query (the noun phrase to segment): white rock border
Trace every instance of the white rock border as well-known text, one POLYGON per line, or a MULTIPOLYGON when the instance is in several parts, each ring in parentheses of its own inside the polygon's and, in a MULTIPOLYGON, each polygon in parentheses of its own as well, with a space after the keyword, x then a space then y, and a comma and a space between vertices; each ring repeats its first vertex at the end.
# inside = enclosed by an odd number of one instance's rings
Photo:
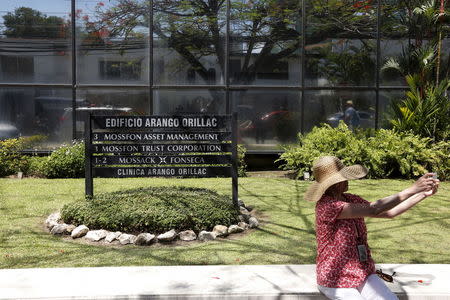
POLYGON ((197 234, 191 230, 185 230, 181 232, 177 232, 173 229, 167 232, 158 235, 150 233, 144 232, 137 235, 119 232, 111 232, 103 229, 91 230, 85 225, 76 226, 71 224, 66 224, 62 221, 60 213, 56 212, 49 215, 45 222, 45 226, 52 235, 70 235, 72 239, 83 239, 92 242, 100 242, 106 244, 111 244, 116 241, 116 244, 124 245, 131 244, 143 246, 147 246, 157 243, 166 245, 178 239, 185 242, 197 240, 204 242, 214 240, 218 237, 224 238, 231 234, 240 233, 250 229, 259 227, 259 221, 252 214, 254 208, 245 206, 244 202, 239 199, 239 206, 240 212, 238 224, 233 224, 228 227, 220 224, 216 225, 212 231, 202 231, 197 234), (189 237, 185 237, 187 233, 189 237))

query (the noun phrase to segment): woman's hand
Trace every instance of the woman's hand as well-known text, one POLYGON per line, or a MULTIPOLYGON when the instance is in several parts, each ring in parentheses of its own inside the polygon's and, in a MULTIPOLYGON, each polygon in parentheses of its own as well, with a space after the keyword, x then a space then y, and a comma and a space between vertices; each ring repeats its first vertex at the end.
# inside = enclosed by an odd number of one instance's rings
POLYGON ((433 195, 437 193, 440 181, 438 179, 434 179, 433 178, 434 182, 432 189, 431 189, 427 191, 423 192, 424 196, 428 197, 433 195))
MULTIPOLYGON (((414 194, 418 193, 423 192, 429 193, 432 192, 434 187, 435 187, 436 183, 440 182, 436 179, 433 179, 433 177, 434 173, 426 173, 417 180, 408 190, 409 193, 414 194)), ((431 195, 435 193, 436 192, 429 194, 431 195)))

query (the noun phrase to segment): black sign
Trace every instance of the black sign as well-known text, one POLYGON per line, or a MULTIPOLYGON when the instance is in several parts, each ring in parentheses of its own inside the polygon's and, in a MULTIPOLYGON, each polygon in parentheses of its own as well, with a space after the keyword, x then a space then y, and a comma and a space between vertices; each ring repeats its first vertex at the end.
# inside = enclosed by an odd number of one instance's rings
POLYGON ((86 195, 93 196, 93 177, 115 177, 119 178, 130 177, 232 177, 232 191, 234 204, 238 207, 237 200, 237 114, 232 115, 195 115, 173 116, 94 116, 88 115, 85 122, 86 180, 86 195))
POLYGON ((118 178, 133 177, 216 177, 231 176, 231 171, 230 167, 215 167, 210 166, 206 167, 126 167, 122 168, 118 167, 93 167, 93 175, 96 177, 114 177, 118 178))
POLYGON ((200 115, 202 116, 96 116, 93 124, 95 129, 107 129, 125 131, 123 130, 138 129, 145 129, 145 130, 162 128, 160 129, 185 130, 195 129, 208 130, 231 130, 230 126, 231 116, 222 116, 218 115, 214 116, 200 115))
POLYGON ((92 140, 95 142, 130 142, 137 143, 160 142, 185 142, 200 141, 217 142, 227 140, 231 140, 231 132, 100 132, 92 134, 92 140))
POLYGON ((206 165, 215 165, 230 164, 232 163, 230 155, 159 155, 138 155, 118 156, 114 155, 108 156, 92 156, 92 165, 206 165))
POLYGON ((143 154, 172 153, 218 153, 231 152, 232 148, 232 144, 208 144, 204 143, 188 144, 183 144, 178 144, 95 144, 91 146, 91 151, 97 154, 102 153, 125 154, 132 154, 139 153, 143 154))

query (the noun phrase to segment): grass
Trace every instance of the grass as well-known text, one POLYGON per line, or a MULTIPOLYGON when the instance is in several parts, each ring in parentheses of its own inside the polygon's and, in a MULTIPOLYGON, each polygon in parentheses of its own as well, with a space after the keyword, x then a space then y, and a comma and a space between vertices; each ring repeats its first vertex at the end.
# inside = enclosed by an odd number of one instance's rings
MULTIPOLYGON (((45 231, 43 223, 50 213, 61 208, 64 204, 81 198, 84 194, 84 179, 0 179, 0 268, 74 267, 149 265, 195 265, 220 264, 315 264, 314 204, 303 201, 302 196, 308 183, 280 178, 240 178, 239 185, 240 198, 257 209, 263 220, 262 226, 258 229, 237 237, 205 243, 196 242, 182 245, 142 247, 138 246, 110 247, 87 244, 53 236, 45 231)), ((450 211, 449 207, 450 183, 441 183, 440 193, 424 201, 405 214, 393 220, 381 219, 367 219, 369 242, 376 263, 450 263, 450 234, 450 211)), ((231 179, 190 179, 134 178, 130 179, 94 179, 94 192, 106 192, 139 187, 177 185, 216 189, 220 194, 231 194, 231 179)), ((369 200, 374 200, 408 187, 411 181, 399 180, 361 180, 350 182, 350 191, 359 194, 369 200)))

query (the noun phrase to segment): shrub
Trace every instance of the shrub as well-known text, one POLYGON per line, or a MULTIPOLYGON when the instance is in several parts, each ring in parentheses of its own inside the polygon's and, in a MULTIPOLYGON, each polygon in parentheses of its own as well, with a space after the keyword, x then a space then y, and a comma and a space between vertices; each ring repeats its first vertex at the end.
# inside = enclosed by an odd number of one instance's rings
POLYGON ((418 136, 408 132, 399 132, 383 129, 369 132, 361 131, 355 133, 348 129, 342 121, 336 129, 325 124, 320 127, 316 127, 309 133, 305 135, 299 135, 299 144, 286 148, 286 152, 281 155, 279 160, 284 162, 282 168, 295 171, 297 178, 305 171, 309 171, 315 159, 324 155, 333 155, 338 157, 346 164, 361 164, 367 167, 369 172, 367 177, 372 178, 400 177, 409 179, 416 177, 428 171, 436 171, 441 179, 447 179, 450 175, 450 159, 448 155, 450 148, 450 142, 433 143, 431 139, 418 136))
POLYGON ((76 142, 72 145, 64 146, 54 151, 51 155, 47 157, 41 162, 37 159, 34 163, 33 171, 48 178, 79 178, 84 177, 85 168, 84 167, 85 160, 84 147, 84 143, 80 142, 76 142))
POLYGON ((28 164, 29 158, 21 154, 21 151, 32 146, 32 145, 45 139, 45 136, 35 136, 27 137, 23 137, 12 139, 0 140, 0 177, 11 175, 16 173, 20 171, 26 172, 28 168, 28 164))
POLYGON ((430 138, 423 138, 408 132, 398 132, 391 130, 386 130, 382 129, 377 132, 375 136, 368 138, 367 143, 368 155, 364 165, 369 169, 369 175, 374 178, 393 177, 414 178, 428 171, 435 170, 442 154, 436 149, 430 138))
POLYGON ((211 230, 214 226, 219 224, 227 226, 237 222, 238 212, 234 207, 230 198, 207 189, 180 187, 153 187, 149 188, 140 188, 112 193, 96 194, 93 199, 68 204, 63 207, 61 212, 63 220, 67 223, 71 223, 77 225, 84 224, 92 229, 105 229, 113 231, 161 233, 172 229, 181 230, 191 229, 198 232, 202 230, 211 230))
POLYGON ((26 173, 28 176, 45 177, 44 172, 48 158, 47 156, 42 157, 40 156, 30 156, 28 160, 28 168, 26 173))
POLYGON ((238 151, 238 157, 237 161, 238 167, 238 176, 241 177, 245 177, 247 176, 246 171, 247 166, 245 162, 245 159, 246 149, 244 146, 240 145, 239 144, 237 149, 238 151))
POLYGON ((283 153, 278 161, 284 161, 283 168, 289 170, 294 170, 298 178, 306 171, 310 172, 313 161, 320 156, 329 155, 334 155, 342 159, 345 164, 353 164, 358 162, 358 158, 366 156, 364 142, 357 137, 342 121, 336 129, 327 124, 320 127, 314 127, 311 132, 305 135, 299 134, 298 139, 298 145, 294 145, 286 146, 283 153))

